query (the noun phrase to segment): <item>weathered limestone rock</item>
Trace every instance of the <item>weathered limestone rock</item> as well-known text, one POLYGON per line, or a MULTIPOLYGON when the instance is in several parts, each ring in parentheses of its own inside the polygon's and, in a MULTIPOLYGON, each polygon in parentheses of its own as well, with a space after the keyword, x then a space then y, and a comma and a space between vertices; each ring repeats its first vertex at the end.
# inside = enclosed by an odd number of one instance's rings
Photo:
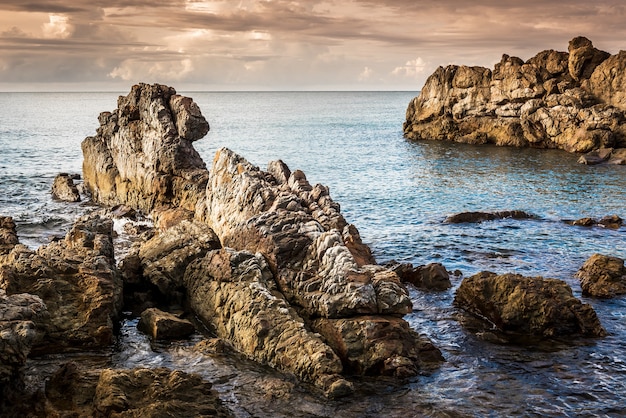
POLYGON ((184 278, 191 307, 202 321, 213 328, 218 336, 230 340, 237 350, 258 361, 295 374, 302 379, 314 382, 331 396, 344 395, 351 391, 351 384, 339 376, 342 371, 342 364, 336 354, 321 339, 319 335, 307 330, 302 319, 277 290, 270 270, 264 258, 259 254, 222 249, 209 252, 204 258, 196 260, 189 265, 184 278))
POLYGON ((48 313, 45 304, 38 296, 23 293, 11 295, 7 295, 4 289, 0 289, 0 389, 17 377, 20 367, 25 363, 33 345, 43 336, 41 325, 47 318, 48 313))
POLYGON ((419 288, 433 290, 445 290, 452 287, 449 274, 445 267, 439 263, 431 263, 426 265, 422 265, 414 267, 411 263, 399 263, 392 261, 386 265, 398 275, 403 283, 410 283, 419 288))
MULTIPOLYGON (((261 253, 266 257, 280 289, 290 302, 302 307, 308 315, 335 318, 361 314, 404 314, 410 311, 411 303, 406 291, 395 274, 391 274, 379 265, 359 265, 343 238, 350 232, 337 204, 330 199, 327 188, 321 185, 311 186, 300 171, 290 173, 287 182, 280 183, 272 174, 262 171, 228 149, 221 149, 216 153, 207 189, 207 220, 225 246, 261 253)), ((365 247, 352 233, 353 246, 365 247)))
POLYGON ((195 326, 189 321, 178 317, 170 313, 162 311, 156 308, 149 308, 144 311, 138 324, 139 329, 149 335, 154 339, 180 339, 188 336, 195 332, 195 326))
POLYGON ((538 219, 538 216, 522 211, 514 210, 512 211, 486 212, 464 212, 449 216, 443 221, 446 223, 450 223, 454 224, 463 223, 479 223, 484 221, 488 221, 511 218, 512 219, 538 219))
POLYGON ((552 337, 574 335, 593 337, 605 336, 606 332, 600 323, 593 308, 587 304, 583 304, 573 296, 571 288, 563 281, 555 279, 546 279, 539 277, 526 277, 514 274, 499 275, 489 272, 482 272, 463 280, 455 296, 454 305, 488 322, 500 331, 509 334, 542 337, 552 337))
POLYGON ((50 316, 48 321, 44 324, 45 336, 34 349, 39 352, 62 352, 66 350, 78 348, 88 349, 106 346, 112 343, 113 335, 113 322, 120 312, 122 299, 122 286, 115 267, 112 238, 112 222, 97 215, 79 218, 64 239, 41 247, 35 252, 19 244, 0 262, 0 287, 8 294, 28 293, 39 296, 47 307, 50 316))
POLYGON ((72 176, 66 173, 61 173, 55 177, 52 187, 52 194, 53 198, 64 201, 73 202, 80 202, 80 194, 73 180, 74 180, 72 176))
POLYGON ((624 267, 624 260, 616 257, 612 257, 599 254, 593 254, 578 271, 576 275, 581 281, 581 287, 584 294, 601 298, 611 298, 619 295, 626 294, 626 267, 624 267))
POLYGON ((190 143, 204 136, 210 128, 196 104, 189 98, 179 96, 173 88, 161 85, 134 85, 128 96, 120 96, 117 109, 113 113, 105 112, 99 115, 100 126, 95 137, 87 137, 82 144, 84 158, 83 167, 84 182, 94 201, 108 205, 125 204, 149 214, 157 205, 171 205, 178 206, 194 211, 197 201, 203 197, 207 175, 204 162, 190 143))
POLYGON ((614 56, 596 49, 587 38, 577 37, 570 42, 569 53, 547 50, 526 61, 505 54, 492 72, 488 68, 450 65, 445 68, 440 67, 429 77, 419 95, 411 101, 407 109, 404 131, 405 137, 416 140, 422 139, 449 140, 473 144, 491 143, 503 146, 554 148, 583 153, 603 147, 626 146, 626 104, 623 86, 623 69, 626 65, 626 55, 620 54, 614 56))

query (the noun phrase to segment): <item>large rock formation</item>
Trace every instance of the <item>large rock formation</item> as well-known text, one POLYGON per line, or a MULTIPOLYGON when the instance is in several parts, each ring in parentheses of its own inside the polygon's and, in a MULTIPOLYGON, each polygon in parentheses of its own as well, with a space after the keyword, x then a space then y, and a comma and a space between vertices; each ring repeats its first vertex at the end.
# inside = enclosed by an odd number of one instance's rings
POLYGON ((584 294, 602 298, 610 298, 619 295, 626 294, 626 268, 622 259, 615 257, 607 256, 599 254, 595 254, 590 257, 578 271, 576 275, 581 281, 581 287, 584 294))
POLYGON ((108 205, 125 204, 148 213, 158 205, 174 205, 194 210, 198 199, 204 192, 207 174, 204 162, 192 146, 192 142, 201 138, 208 132, 209 126, 195 103, 189 98, 178 95, 174 89, 166 86, 140 84, 134 86, 128 96, 119 96, 117 109, 112 112, 102 112, 99 117, 100 126, 95 137, 87 137, 82 144, 84 158, 83 171, 85 185, 95 201, 108 205))
POLYGON ((131 251, 125 263, 168 302, 183 305, 188 304, 205 324, 248 356, 314 382, 331 396, 340 396, 352 390, 340 373, 377 374, 404 376, 417 373, 424 362, 442 360, 439 350, 412 330, 401 317, 412 309, 408 292, 394 272, 376 264, 368 246, 363 244, 356 228, 346 222, 325 186, 309 184, 303 172, 290 170, 282 161, 271 162, 266 172, 252 165, 240 156, 225 148, 217 152, 209 173, 191 143, 203 136, 208 128, 195 104, 166 86, 135 85, 128 97, 120 97, 117 111, 101 114, 98 135, 83 141, 85 181, 94 201, 108 205, 121 203, 156 218, 160 230, 155 237, 131 251))
POLYGON ((0 257, 0 286, 9 296, 24 293, 38 296, 46 305, 49 316, 46 321, 38 324, 46 332, 44 337, 32 349, 40 352, 61 352, 78 348, 87 349, 101 348, 110 345, 113 341, 114 322, 121 310, 122 294, 122 285, 115 266, 112 238, 112 222, 97 215, 93 216, 88 215, 77 220, 65 238, 33 251, 20 244, 15 245, 7 255, 0 257))
POLYGON ((482 272, 463 280, 455 296, 454 305, 484 320, 501 332, 515 335, 543 337, 553 337, 570 335, 593 336, 605 336, 606 332, 600 323, 592 307, 581 302, 573 296, 571 288, 563 281, 555 279, 546 279, 539 277, 526 277, 514 274, 499 275, 489 272, 482 272))
POLYGON ((410 139, 450 140, 473 144, 492 143, 496 145, 563 149, 570 152, 587 152, 604 147, 626 147, 626 103, 624 89, 626 78, 623 70, 626 66, 626 54, 613 55, 597 50, 587 38, 578 37, 569 42, 569 53, 546 50, 524 62, 520 58, 504 55, 493 71, 487 68, 452 65, 440 67, 429 77, 419 95, 409 104, 404 125, 404 135, 410 139))

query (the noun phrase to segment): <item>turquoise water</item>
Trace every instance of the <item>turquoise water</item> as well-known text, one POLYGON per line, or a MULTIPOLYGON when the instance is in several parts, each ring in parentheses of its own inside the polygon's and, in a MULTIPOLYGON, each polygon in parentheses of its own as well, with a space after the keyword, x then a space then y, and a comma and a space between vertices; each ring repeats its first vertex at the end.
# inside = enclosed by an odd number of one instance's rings
MULTIPOLYGON (((626 216, 626 166, 585 166, 576 163, 577 157, 561 151, 501 148, 426 141, 415 143, 404 141, 401 128, 406 108, 416 92, 344 92, 216 93, 180 92, 193 97, 212 126, 208 136, 194 144, 210 167, 214 151, 225 145, 263 168, 273 159, 282 159, 293 169, 303 169, 311 183, 325 183, 348 221, 354 223, 380 263, 393 259, 418 264, 441 262, 450 270, 460 270, 465 276, 484 270, 566 279, 580 298, 580 287, 572 275, 593 252, 626 258, 626 230, 570 227, 561 220, 612 215, 626 216), (446 216, 463 211, 494 211, 517 209, 539 215, 539 220, 485 222, 481 224, 450 225, 442 222, 446 216)), ((406 317, 415 329, 430 336, 443 351, 448 362, 436 373, 358 400, 363 409, 343 403, 315 410, 325 416, 341 412, 367 416, 410 416, 409 410, 449 415, 619 416, 626 387, 626 299, 607 301, 584 299, 593 305, 610 334, 607 338, 545 347, 512 347, 481 342, 460 327, 451 304, 455 288, 443 293, 427 294, 411 289, 415 311, 406 317)), ((117 93, 0 93, 0 214, 15 216, 21 240, 33 248, 62 233, 84 206, 53 202, 48 195, 53 177, 60 172, 81 172, 81 139, 96 132, 98 112, 116 108, 117 93)))

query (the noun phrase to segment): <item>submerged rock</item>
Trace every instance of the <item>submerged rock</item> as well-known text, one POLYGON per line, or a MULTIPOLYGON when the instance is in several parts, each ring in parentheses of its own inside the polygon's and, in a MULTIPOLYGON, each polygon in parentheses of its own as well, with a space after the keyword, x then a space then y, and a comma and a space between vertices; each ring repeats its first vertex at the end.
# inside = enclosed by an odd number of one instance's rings
POLYGON ((54 353, 78 349, 91 349, 109 346, 113 341, 114 322, 120 313, 122 300, 122 285, 115 266, 112 238, 112 222, 97 215, 92 216, 88 215, 77 220, 63 240, 57 241, 33 251, 22 245, 15 245, 9 254, 0 259, 0 288, 4 289, 8 295, 27 293, 38 296, 45 304, 49 313, 49 319, 41 324, 46 334, 33 349, 39 352, 54 353))
POLYGON ((493 69, 452 65, 438 68, 427 80, 418 97, 414 98, 407 108, 404 134, 408 139, 445 140, 474 144, 490 143, 503 146, 553 148, 582 153, 605 147, 626 147, 626 103, 622 86, 626 84, 622 70, 626 65, 626 56, 622 53, 612 56, 593 47, 592 42, 582 36, 570 41, 568 53, 549 50, 541 52, 527 61, 505 55, 493 69))
POLYGON ((563 281, 555 279, 546 279, 539 277, 526 277, 515 274, 498 275, 490 272, 482 272, 463 280, 455 296, 454 305, 486 321, 501 332, 511 335, 550 337, 577 335, 591 337, 605 336, 606 332, 600 323, 592 307, 581 302, 573 296, 571 288, 563 281))
POLYGON ((487 212, 464 212, 449 216, 443 221, 446 223, 450 223, 454 224, 461 223, 478 223, 486 221, 505 219, 538 219, 538 216, 519 210, 513 210, 511 211, 487 212))
POLYGON ((599 254, 593 254, 578 271, 576 275, 581 281, 581 287, 584 294, 596 297, 605 298, 611 298, 619 295, 626 294, 626 267, 624 267, 624 260, 616 257, 612 257, 599 254))
POLYGON ((77 187, 74 183, 74 177, 66 173, 61 173, 55 177, 52 187, 52 191, 51 191, 53 198, 64 201, 71 202, 78 202, 81 200, 79 191, 77 187))
POLYGON ((587 227, 598 226, 611 229, 619 229, 623 224, 623 219, 617 215, 610 215, 602 218, 598 220, 590 217, 585 217, 580 219, 574 220, 565 220, 564 222, 570 225, 587 227))

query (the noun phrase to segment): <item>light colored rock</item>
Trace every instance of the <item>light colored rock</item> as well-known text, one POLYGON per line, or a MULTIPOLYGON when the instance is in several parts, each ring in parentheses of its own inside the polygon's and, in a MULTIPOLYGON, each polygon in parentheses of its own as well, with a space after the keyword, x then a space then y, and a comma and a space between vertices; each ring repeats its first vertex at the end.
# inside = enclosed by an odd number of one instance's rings
POLYGON ((619 295, 626 294, 626 267, 624 267, 624 260, 616 257, 607 256, 599 254, 593 254, 578 271, 575 276, 581 280, 581 287, 584 294, 602 298, 611 298, 619 295))
POLYGON ((64 201, 71 202, 80 202, 80 194, 77 187, 74 183, 72 176, 66 173, 61 173, 55 177, 52 187, 52 191, 51 191, 53 198, 64 201))
POLYGON ((626 67, 626 56, 620 53, 607 59, 609 54, 595 49, 588 39, 580 37, 570 41, 570 52, 543 51, 524 63, 520 58, 504 55, 493 71, 480 67, 451 66, 438 68, 427 80, 419 96, 413 99, 408 106, 404 128, 405 137, 416 140, 449 140, 472 144, 491 143, 502 146, 555 148, 577 153, 584 153, 603 147, 626 146, 626 121, 622 69, 626 67))
POLYGON ((207 175, 204 162, 190 143, 204 136, 209 129, 196 104, 188 98, 178 96, 173 88, 161 85, 138 84, 134 86, 129 95, 118 98, 118 108, 113 112, 104 112, 99 116, 100 125, 96 136, 86 138, 82 144, 84 158, 83 167, 84 181, 94 201, 108 205, 124 204, 148 214, 158 205, 175 206, 194 211, 198 200, 203 197, 207 175))
POLYGON ((353 248, 363 247, 355 228, 350 235, 352 250, 344 241, 344 231, 347 225, 336 204, 328 195, 328 190, 321 186, 311 187, 301 171, 292 172, 287 183, 278 184, 273 176, 253 166, 240 156, 227 149, 221 149, 216 153, 207 190, 207 220, 225 246, 260 253, 266 257, 280 289, 287 299, 313 316, 342 317, 358 314, 396 313, 403 314, 410 311, 411 303, 406 291, 397 278, 383 273, 383 268, 376 266, 365 268, 356 261, 369 261, 353 248))
POLYGON ((258 361, 295 374, 302 379, 310 381, 333 395, 333 391, 345 390, 349 392, 351 385, 338 375, 343 371, 341 362, 332 349, 325 344, 319 335, 307 330, 303 320, 278 291, 270 270, 263 257, 259 254, 222 249, 209 252, 204 258, 196 260, 189 265, 184 278, 191 307, 200 319, 214 330, 218 336, 229 340, 237 350, 258 361))
POLYGON ((539 277, 526 277, 515 274, 498 275, 490 272, 482 272, 463 280, 455 296, 454 305, 486 321, 497 330, 506 334, 541 337, 579 336, 596 337, 606 336, 606 332, 602 326, 592 306, 582 303, 573 296, 571 288, 563 281, 555 279, 546 279, 539 277))

